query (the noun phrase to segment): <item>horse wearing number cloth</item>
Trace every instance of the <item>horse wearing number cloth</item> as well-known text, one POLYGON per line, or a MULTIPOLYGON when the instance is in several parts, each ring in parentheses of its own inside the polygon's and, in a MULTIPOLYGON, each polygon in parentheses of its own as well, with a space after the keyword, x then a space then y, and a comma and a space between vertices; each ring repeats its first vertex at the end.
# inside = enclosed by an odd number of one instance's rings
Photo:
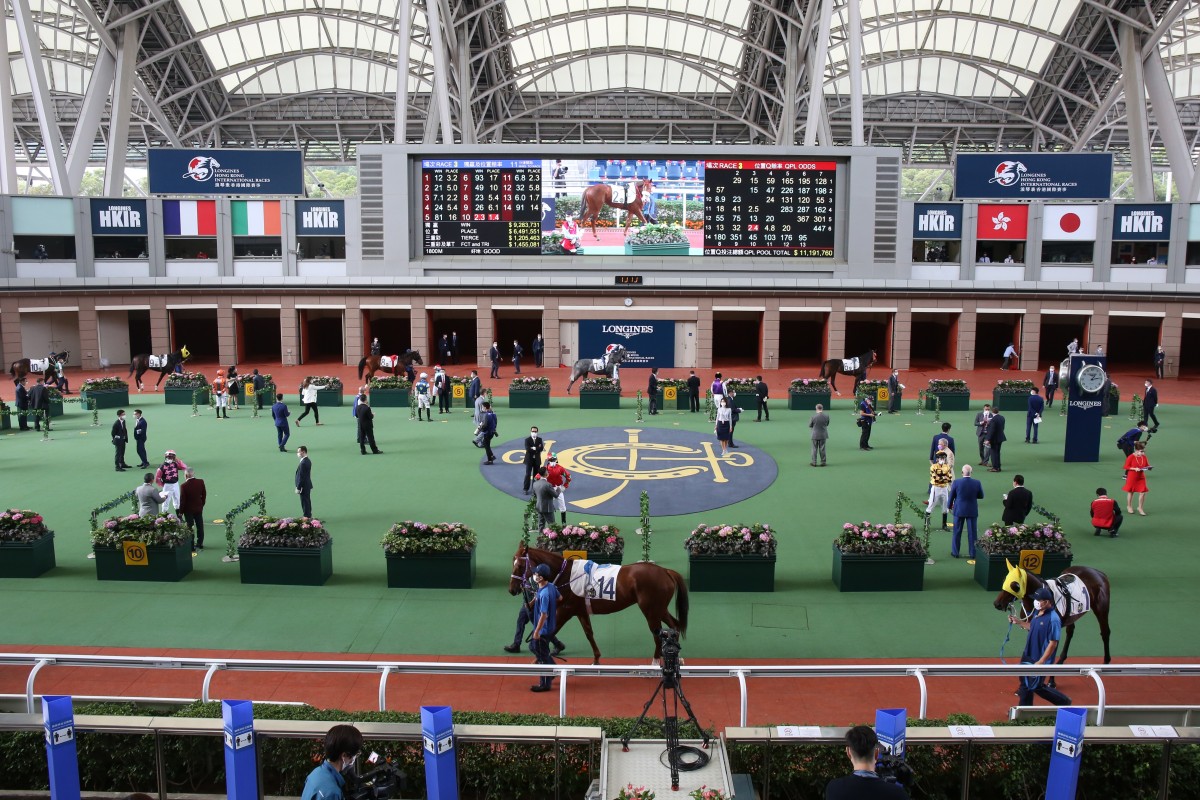
POLYGON ((625 190, 625 201, 614 201, 614 186, 610 184, 600 183, 590 185, 584 189, 581 199, 581 213, 578 222, 580 227, 586 226, 589 218, 591 219, 591 228, 594 238, 600 240, 595 226, 604 205, 627 212, 623 234, 627 237, 634 216, 644 225, 648 223, 643 211, 643 207, 652 192, 652 183, 648 177, 626 187, 619 187, 625 190))
POLYGON ((573 366, 571 378, 567 390, 568 395, 574 383, 581 378, 585 378, 590 374, 606 375, 608 377, 619 381, 619 364, 623 362, 627 354, 626 348, 619 344, 609 344, 606 349, 605 355, 598 359, 579 359, 573 366))
POLYGON ((52 353, 48 358, 38 359, 24 358, 11 363, 9 372, 15 385, 22 378, 30 374, 42 374, 46 385, 55 385, 58 379, 57 362, 67 363, 69 356, 68 350, 56 353, 52 353))
POLYGON ((358 379, 363 381, 365 373, 367 381, 371 379, 377 371, 398 375, 406 373, 406 367, 411 364, 424 365, 420 352, 409 349, 402 355, 381 356, 371 355, 363 357, 358 364, 358 379))
POLYGON ((855 380, 854 387, 855 394, 860 382, 866 379, 868 367, 876 361, 876 350, 870 350, 856 358, 836 359, 830 359, 823 362, 819 377, 829 379, 831 388, 837 396, 841 394, 836 388, 836 375, 853 375, 855 380))
POLYGON ((142 376, 149 370, 159 371, 160 375, 153 388, 155 392, 165 377, 173 372, 178 364, 182 364, 191 356, 185 345, 179 351, 167 353, 162 355, 146 354, 139 354, 132 358, 129 376, 136 376, 135 381, 139 391, 143 390, 142 376))
POLYGON ((578 617, 594 655, 593 664, 599 664, 601 655, 593 635, 591 615, 616 613, 636 604, 643 613, 655 641, 654 660, 657 665, 662 656, 659 632, 664 624, 682 635, 686 635, 688 620, 688 592, 685 580, 679 573, 650 562, 640 562, 620 567, 615 578, 605 577, 593 585, 588 580, 586 573, 588 566, 604 568, 593 563, 565 559, 557 553, 530 548, 522 542, 514 556, 509 592, 515 596, 528 584, 537 565, 548 564, 553 576, 551 582, 560 590, 561 598, 557 606, 556 632, 572 618, 578 617), (676 600, 677 618, 670 614, 669 607, 672 597, 676 600), (576 595, 575 589, 582 591, 585 596, 576 595))

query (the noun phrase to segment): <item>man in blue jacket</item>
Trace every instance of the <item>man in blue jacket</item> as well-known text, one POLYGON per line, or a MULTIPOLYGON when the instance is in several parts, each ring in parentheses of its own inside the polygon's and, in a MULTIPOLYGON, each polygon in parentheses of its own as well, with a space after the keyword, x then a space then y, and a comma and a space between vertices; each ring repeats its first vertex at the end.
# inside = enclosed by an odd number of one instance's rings
POLYGON ((302 793, 302 800, 343 800, 346 781, 342 774, 353 769, 363 745, 363 738, 361 732, 351 725, 340 724, 333 727, 327 732, 325 739, 325 752, 326 760, 309 774, 302 793))
POLYGON ((1038 433, 1042 416, 1045 410, 1045 400, 1039 395, 1039 391, 1036 387, 1031 390, 1028 400, 1025 443, 1031 443, 1030 435, 1032 431, 1032 443, 1038 443, 1038 433))
POLYGON ((954 516, 954 522, 951 555, 955 558, 960 558, 960 544, 962 531, 965 523, 968 531, 968 543, 970 563, 974 563, 976 552, 978 501, 984 498, 984 490, 980 481, 971 477, 973 469, 970 465, 963 465, 962 470, 962 477, 954 481, 950 489, 950 509, 954 516))

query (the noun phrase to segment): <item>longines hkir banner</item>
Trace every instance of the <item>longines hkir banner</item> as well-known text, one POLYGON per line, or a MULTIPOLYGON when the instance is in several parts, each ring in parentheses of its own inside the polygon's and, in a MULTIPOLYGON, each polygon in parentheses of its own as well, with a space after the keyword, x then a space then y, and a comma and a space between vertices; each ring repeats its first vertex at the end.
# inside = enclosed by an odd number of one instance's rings
POLYGON ((579 357, 595 359, 603 357, 609 344, 619 344, 625 347, 627 355, 621 366, 625 367, 646 368, 656 367, 669 368, 674 366, 675 340, 675 325, 674 321, 654 320, 580 320, 579 325, 579 357))
POLYGON ((310 200, 308 201, 297 201, 295 205, 296 219, 296 235, 301 236, 345 236, 345 223, 344 200, 310 200))
POLYGON ((172 195, 246 195, 298 196, 304 193, 302 156, 300 151, 262 150, 160 149, 150 149, 148 153, 149 186, 151 194, 172 195))
POLYGON ((1168 204, 1116 204, 1114 208, 1113 229, 1113 241, 1168 241, 1171 235, 1171 218, 1172 206, 1168 204))
POLYGON ((993 154, 961 154, 957 156, 955 172, 955 199, 1083 199, 1106 200, 1111 196, 1112 154, 1075 153, 1071 154, 997 153, 993 154))
POLYGON ((91 199, 91 223, 93 235, 147 235, 147 208, 145 199, 91 199))
POLYGON ((939 204, 917 203, 914 210, 913 238, 921 240, 956 240, 962 237, 963 206, 959 204, 939 204))

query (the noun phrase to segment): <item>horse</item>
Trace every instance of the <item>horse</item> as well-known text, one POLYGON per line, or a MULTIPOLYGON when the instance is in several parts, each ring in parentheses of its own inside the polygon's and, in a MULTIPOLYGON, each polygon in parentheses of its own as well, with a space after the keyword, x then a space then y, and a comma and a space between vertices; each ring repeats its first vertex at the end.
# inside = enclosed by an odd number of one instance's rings
POLYGON ((129 376, 137 375, 135 379, 139 392, 143 390, 142 376, 151 369, 157 371, 161 374, 152 389, 156 391, 165 377, 173 372, 178 364, 185 362, 191 356, 185 345, 177 351, 167 353, 165 357, 148 354, 137 354, 131 361, 129 376), (159 362, 155 367, 151 362, 152 358, 159 362))
POLYGON ((613 203, 613 185, 604 183, 591 184, 584 189, 581 199, 581 213, 578 223, 582 228, 590 217, 592 221, 591 228, 594 236, 598 241, 599 237, 596 228, 598 218, 605 204, 614 209, 626 210, 627 214, 624 229, 624 233, 627 239, 633 217, 637 217, 643 225, 648 223, 642 211, 645 197, 653 190, 650 178, 646 178, 634 183, 634 199, 621 203, 613 203))
POLYGON ((688 620, 688 592, 685 580, 679 573, 650 562, 639 562, 621 567, 615 588, 615 600, 592 598, 589 603, 569 590, 571 561, 554 552, 531 548, 522 542, 513 557, 509 594, 516 596, 531 579, 537 564, 547 564, 555 577, 551 580, 560 590, 561 598, 557 605, 556 632, 573 617, 578 617, 593 652, 593 664, 599 664, 601 655, 594 638, 590 614, 606 614, 618 612, 636 604, 643 613, 655 641, 654 659, 656 664, 661 660, 660 631, 664 622, 672 629, 686 636, 688 620), (677 619, 668 612, 672 595, 676 600, 677 619))
POLYGON ((47 359, 36 359, 24 358, 11 363, 9 372, 15 385, 21 379, 30 374, 40 374, 32 369, 33 362, 46 362, 41 372, 47 385, 56 384, 58 376, 56 362, 60 361, 67 363, 69 356, 69 351, 63 351, 58 353, 51 353, 47 359))
MULTIPOLYGON (((1073 566, 1064 571, 1059 578, 1045 580, 1006 560, 1009 571, 1004 581, 1002 589, 994 601, 994 607, 1001 611, 1020 611, 1011 615, 1024 619, 1031 617, 1035 610, 1031 595, 1047 583, 1057 583, 1059 587, 1075 581, 1081 582, 1089 593, 1092 611, 1098 620, 1104 651, 1104 664, 1111 663, 1109 615, 1111 593, 1109 579, 1104 572, 1087 566, 1073 566), (1074 576, 1074 581, 1063 579, 1067 576, 1074 576)), ((1076 622, 1088 612, 1072 615, 1066 601, 1055 606, 1061 617, 1066 636, 1056 663, 1060 664, 1066 661, 1076 622)))
POLYGON ((865 380, 869 366, 876 361, 876 350, 870 350, 854 359, 830 359, 823 362, 819 376, 821 378, 829 378, 831 388, 840 397, 840 392, 836 390, 836 374, 853 375, 855 379, 854 388, 855 393, 861 380, 865 380))
POLYGON ((423 365, 421 354, 417 351, 409 349, 403 355, 393 356, 393 364, 389 367, 379 366, 382 356, 370 355, 363 357, 360 361, 358 367, 358 380, 363 380, 365 371, 367 381, 373 378, 376 371, 395 374, 399 372, 405 372, 404 367, 415 363, 419 365, 423 365))
POLYGON ((628 353, 623 346, 619 345, 611 345, 602 359, 581 359, 576 361, 572 369, 572 375, 567 390, 568 395, 574 383, 581 378, 585 378, 592 373, 605 375, 613 379, 619 373, 618 366, 622 362, 628 353), (597 362, 602 362, 602 368, 596 368, 597 362))

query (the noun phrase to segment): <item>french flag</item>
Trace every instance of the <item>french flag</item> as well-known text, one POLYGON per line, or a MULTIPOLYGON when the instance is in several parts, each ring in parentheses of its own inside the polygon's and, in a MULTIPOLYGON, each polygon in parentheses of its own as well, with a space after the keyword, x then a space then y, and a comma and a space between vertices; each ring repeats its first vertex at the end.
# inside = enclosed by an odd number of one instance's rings
POLYGON ((201 237, 213 237, 217 236, 216 211, 216 200, 163 200, 163 207, 164 236, 201 237))

